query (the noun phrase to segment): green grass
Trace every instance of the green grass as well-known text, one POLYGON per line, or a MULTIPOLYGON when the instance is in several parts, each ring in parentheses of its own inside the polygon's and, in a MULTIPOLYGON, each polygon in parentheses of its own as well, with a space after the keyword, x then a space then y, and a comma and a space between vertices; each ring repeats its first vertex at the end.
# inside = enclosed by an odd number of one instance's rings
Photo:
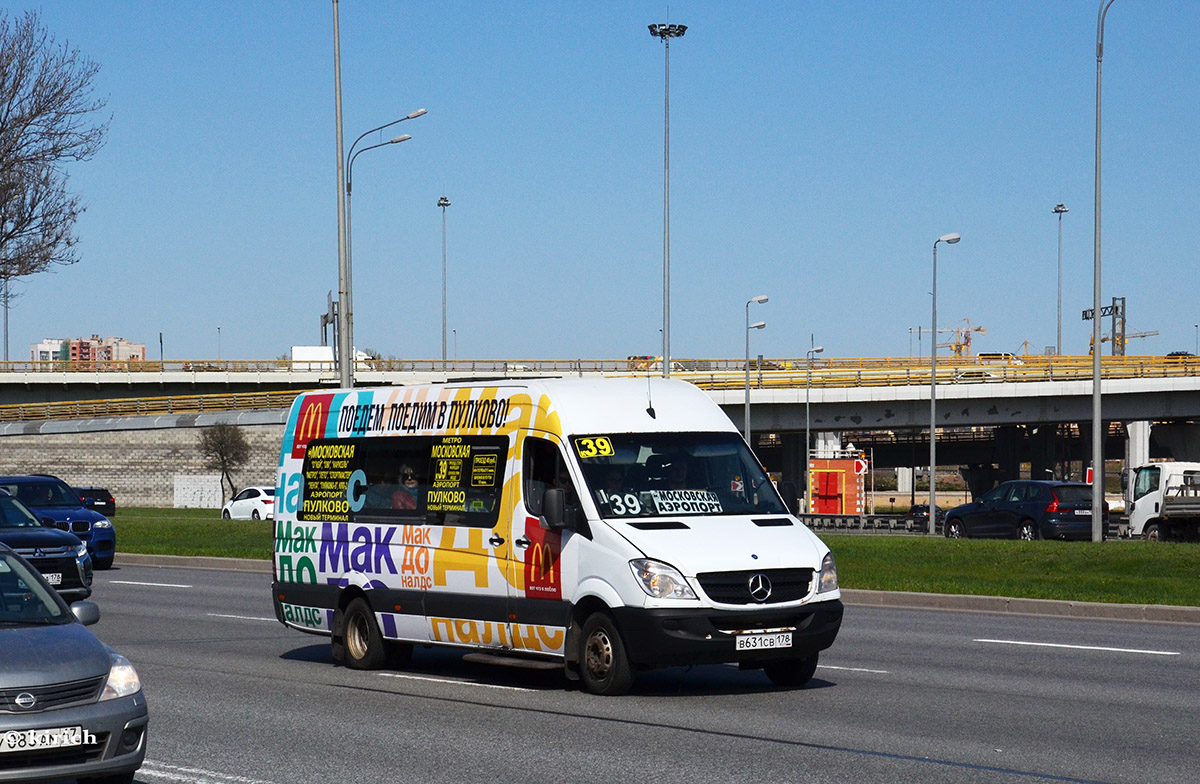
MULTIPOLYGON (((822 534, 836 556, 841 586, 847 588, 1072 600, 1079 601, 1200 606, 1200 545, 1109 541, 1102 544, 1051 541, 951 540, 940 538, 822 534)), ((273 527, 270 521, 223 521, 217 510, 122 508, 114 521, 118 536, 118 552, 271 559, 273 527)))
POLYGON ((268 560, 272 557, 274 531, 272 521, 252 521, 222 520, 218 509, 169 509, 122 507, 114 518, 118 553, 130 553, 247 558, 268 560))
POLYGON ((1099 544, 1084 542, 981 540, 949 540, 942 538, 848 536, 822 535, 836 556, 840 586, 847 588, 1142 604, 1200 606, 1200 548, 1195 545, 1116 541, 1099 544))

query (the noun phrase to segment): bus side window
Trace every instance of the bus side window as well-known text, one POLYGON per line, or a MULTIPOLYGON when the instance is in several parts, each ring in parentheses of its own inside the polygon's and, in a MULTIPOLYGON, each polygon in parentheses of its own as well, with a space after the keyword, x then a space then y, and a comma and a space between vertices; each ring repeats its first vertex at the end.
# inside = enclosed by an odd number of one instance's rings
POLYGON ((524 444, 523 475, 523 493, 526 507, 532 515, 542 515, 542 498, 546 489, 555 486, 558 457, 557 447, 551 442, 539 438, 527 437, 524 444))

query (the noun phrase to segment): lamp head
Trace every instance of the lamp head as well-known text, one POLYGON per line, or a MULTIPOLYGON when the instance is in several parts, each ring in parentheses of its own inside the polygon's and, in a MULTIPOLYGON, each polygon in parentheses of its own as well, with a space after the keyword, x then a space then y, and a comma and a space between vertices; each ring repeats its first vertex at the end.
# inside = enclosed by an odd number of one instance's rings
POLYGON ((766 327, 766 322, 761 321, 750 325, 748 329, 762 329, 766 327))
POLYGON ((407 115, 405 119, 413 119, 424 115, 427 113, 427 109, 421 108, 407 115))
POLYGON ((451 202, 449 201, 447 197, 443 196, 439 198, 436 206, 445 208, 446 207, 451 206, 451 202))
POLYGON ((944 242, 948 244, 954 244, 959 242, 961 238, 958 233, 953 233, 944 235, 937 240, 937 242, 944 242))
POLYGON ((1053 208, 1052 212, 1056 214, 1061 214, 1069 212, 1069 210, 1064 204, 1060 203, 1053 208))
POLYGON ((403 134, 392 139, 387 144, 393 144, 402 142, 412 139, 411 135, 407 134, 403 134))
POLYGON ((764 295, 760 295, 754 297, 749 300, 749 302, 756 303, 765 303, 769 301, 768 296, 764 295))
POLYGON ((823 348, 822 346, 818 346, 813 348, 809 350, 809 353, 815 354, 818 353, 823 353, 823 348))

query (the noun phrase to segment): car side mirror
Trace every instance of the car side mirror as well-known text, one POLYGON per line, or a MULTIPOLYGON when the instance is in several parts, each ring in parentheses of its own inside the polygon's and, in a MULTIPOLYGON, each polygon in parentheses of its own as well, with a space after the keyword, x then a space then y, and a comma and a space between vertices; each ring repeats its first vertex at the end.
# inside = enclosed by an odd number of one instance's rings
POLYGON ((548 530, 562 530, 566 527, 566 500, 564 491, 560 488, 549 488, 544 491, 542 502, 542 515, 540 520, 542 527, 548 530))
POLYGON ((97 623, 100 617, 100 613, 98 605, 90 601, 78 601, 71 604, 70 608, 77 621, 83 625, 88 626, 97 623))
POLYGON ((42 517, 40 520, 41 526, 49 528, 57 528, 61 530, 69 530, 69 523, 57 521, 49 517, 42 517))

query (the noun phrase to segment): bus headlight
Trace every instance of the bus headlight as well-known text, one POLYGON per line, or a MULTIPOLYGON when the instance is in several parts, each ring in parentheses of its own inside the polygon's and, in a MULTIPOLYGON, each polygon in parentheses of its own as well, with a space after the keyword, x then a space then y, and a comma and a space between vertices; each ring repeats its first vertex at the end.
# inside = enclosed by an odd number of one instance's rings
POLYGON ((838 581, 835 561, 832 553, 827 553, 823 559, 819 576, 818 587, 818 594, 834 591, 838 589, 838 581))
POLYGON ((642 589, 650 596, 657 599, 696 599, 696 596, 680 572, 675 568, 664 563, 647 559, 638 559, 630 562, 630 566, 642 589))

